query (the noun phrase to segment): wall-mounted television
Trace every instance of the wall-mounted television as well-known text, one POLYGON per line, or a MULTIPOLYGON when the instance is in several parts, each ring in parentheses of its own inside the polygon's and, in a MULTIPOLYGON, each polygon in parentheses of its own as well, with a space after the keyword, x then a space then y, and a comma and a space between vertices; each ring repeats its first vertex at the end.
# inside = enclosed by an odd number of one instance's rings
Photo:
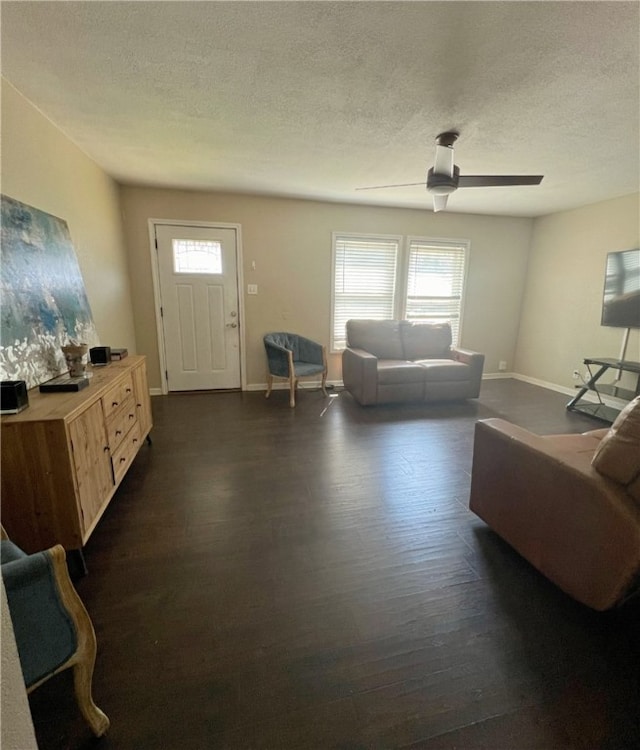
POLYGON ((604 326, 626 328, 640 328, 640 248, 616 252, 610 252, 607 256, 606 265, 601 324, 604 326))

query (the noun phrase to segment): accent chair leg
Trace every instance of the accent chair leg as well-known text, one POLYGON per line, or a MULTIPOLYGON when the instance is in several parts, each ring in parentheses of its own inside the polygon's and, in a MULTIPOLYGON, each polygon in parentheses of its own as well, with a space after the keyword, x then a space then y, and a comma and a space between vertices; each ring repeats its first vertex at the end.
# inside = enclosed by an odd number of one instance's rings
POLYGON ((95 736, 100 737, 106 733, 110 725, 109 719, 100 708, 95 705, 91 692, 92 679, 95 660, 96 649, 94 636, 92 654, 86 654, 84 659, 73 666, 73 674, 76 699, 81 712, 95 736))
POLYGON ((290 380, 290 395, 289 404, 291 408, 295 408, 295 392, 297 381, 294 375, 290 375, 289 382, 290 380))
POLYGON ((265 398, 269 398, 270 395, 272 390, 273 384, 273 379, 274 381, 273 375, 269 374, 268 376, 267 383, 267 390, 265 394, 265 398))
POLYGON ((61 669, 72 666, 76 699, 81 712, 94 734, 99 737, 105 734, 111 724, 108 718, 95 704, 91 695, 92 679, 97 649, 95 632, 87 610, 72 584, 67 571, 64 549, 59 544, 47 551, 51 560, 61 601, 75 627, 77 638, 77 648, 75 653, 61 669))
POLYGON ((322 374, 321 387, 322 393, 323 391, 324 396, 328 396, 326 389, 327 370, 325 369, 322 374))

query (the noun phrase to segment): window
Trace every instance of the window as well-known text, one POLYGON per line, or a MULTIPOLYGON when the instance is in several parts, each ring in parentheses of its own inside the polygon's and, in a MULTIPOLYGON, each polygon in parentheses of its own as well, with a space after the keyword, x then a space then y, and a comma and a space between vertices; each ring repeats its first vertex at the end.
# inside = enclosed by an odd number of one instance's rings
POLYGON ((464 278, 466 249, 464 245, 432 241, 419 238, 409 238, 407 288, 404 316, 407 320, 429 322, 451 322, 453 344, 458 343, 464 278))
POLYGON ((341 235, 334 235, 333 321, 331 343, 332 350, 344 349, 346 345, 346 322, 351 318, 361 318, 378 319, 393 318, 395 305, 396 275, 401 237, 372 237, 341 235))
POLYGON ((221 243, 217 241, 208 241, 185 239, 172 239, 174 267, 174 273, 193 274, 222 274, 222 250, 221 243))
POLYGON ((395 318, 427 322, 451 322, 453 344, 459 342, 468 241, 439 240, 419 237, 394 237, 340 234, 333 234, 334 265, 333 306, 331 348, 334 352, 346 347, 346 321, 352 318, 384 319, 395 318))

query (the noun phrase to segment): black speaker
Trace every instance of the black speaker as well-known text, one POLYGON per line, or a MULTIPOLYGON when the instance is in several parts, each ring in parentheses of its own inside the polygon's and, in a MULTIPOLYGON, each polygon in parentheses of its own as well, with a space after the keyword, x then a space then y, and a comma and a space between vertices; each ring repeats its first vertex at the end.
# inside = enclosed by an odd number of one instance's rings
POLYGON ((111 348, 108 346, 92 347, 89 352, 90 356, 90 360, 93 365, 105 365, 109 363, 111 359, 111 348))
POLYGON ((28 407, 28 394, 25 381, 0 381, 0 413, 5 414, 17 414, 28 407))

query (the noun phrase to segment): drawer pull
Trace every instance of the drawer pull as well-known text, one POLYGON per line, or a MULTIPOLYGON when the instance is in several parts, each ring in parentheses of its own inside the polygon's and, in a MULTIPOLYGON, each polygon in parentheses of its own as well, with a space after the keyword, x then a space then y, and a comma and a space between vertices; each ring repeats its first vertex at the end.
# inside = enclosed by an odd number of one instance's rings
POLYGON ((136 439, 135 437, 132 442, 134 443, 132 444, 136 444, 138 441, 137 437, 136 439))
POLYGON ((120 463, 123 463, 127 461, 126 457, 121 457, 120 459, 120 463))
POLYGON ((128 415, 130 420, 135 418, 135 414, 130 414, 128 415))
POLYGON ((132 389, 128 387, 126 389, 126 393, 131 393, 132 391, 132 389))
POLYGON ((112 407, 115 407, 119 405, 119 402, 118 401, 114 401, 113 403, 112 401, 112 407))
POLYGON ((109 446, 105 446, 103 449, 103 452, 108 452, 109 450, 109 446))
POLYGON ((122 431, 120 430, 116 430, 115 435, 117 436, 122 434, 122 431))

